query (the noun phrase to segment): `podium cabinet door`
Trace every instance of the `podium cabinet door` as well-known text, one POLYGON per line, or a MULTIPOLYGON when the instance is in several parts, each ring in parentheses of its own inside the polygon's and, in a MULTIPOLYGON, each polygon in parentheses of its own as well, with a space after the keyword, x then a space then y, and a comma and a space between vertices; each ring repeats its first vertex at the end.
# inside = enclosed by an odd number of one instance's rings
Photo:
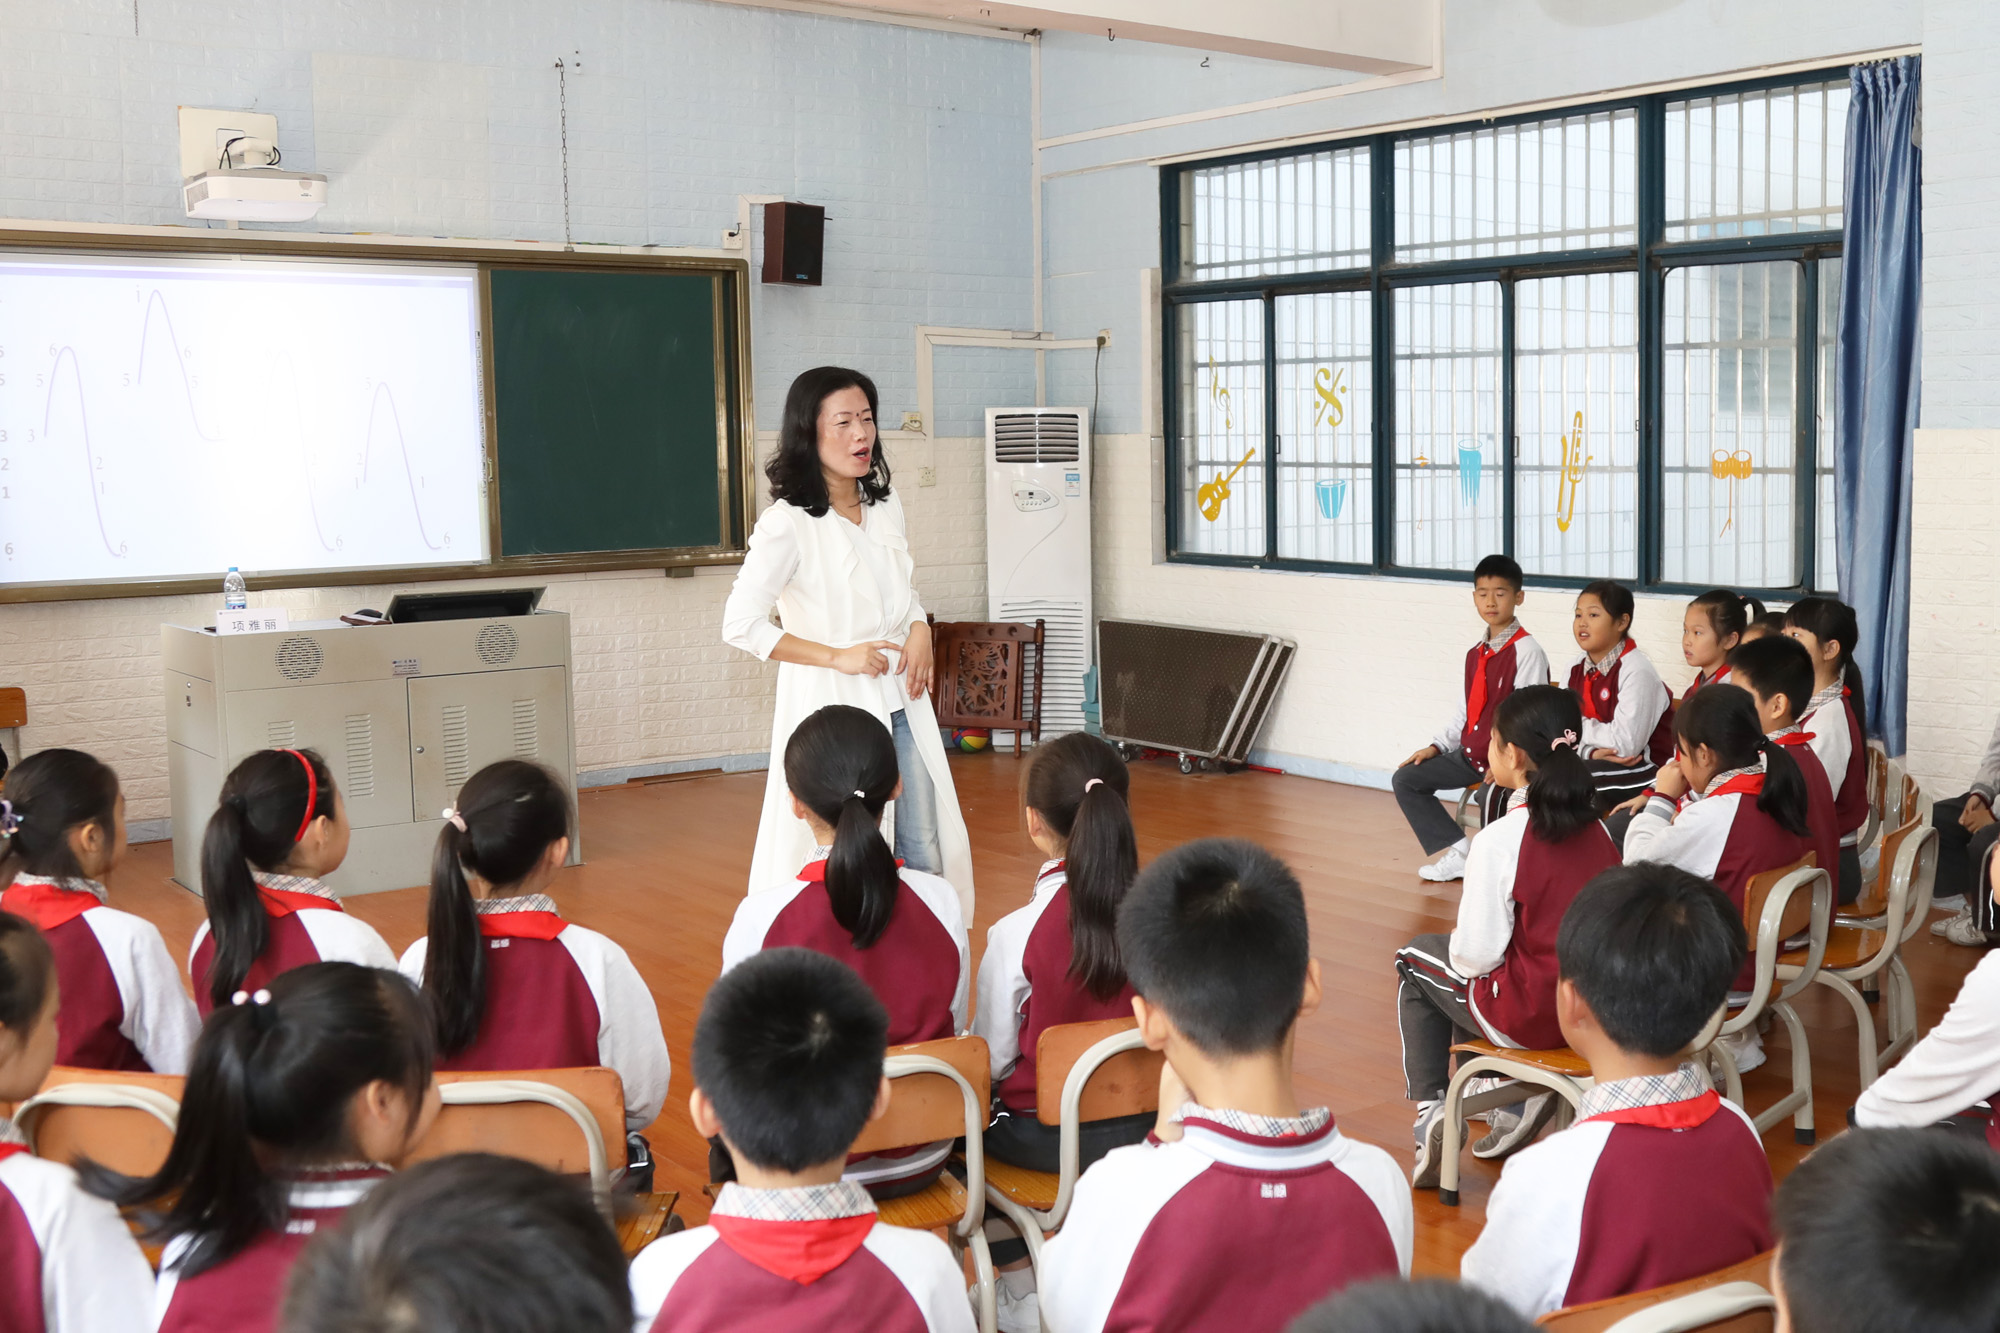
POLYGON ((518 758, 539 762, 555 770, 566 783, 574 783, 569 771, 569 712, 565 671, 560 666, 417 678, 408 681, 412 752, 412 818, 434 821, 473 773, 499 759, 518 758))
POLYGON ((398 679, 320 684, 225 692, 224 711, 228 750, 225 771, 251 752, 263 748, 311 748, 323 756, 341 789, 351 824, 357 829, 409 823, 410 817, 409 722, 406 681, 398 679))

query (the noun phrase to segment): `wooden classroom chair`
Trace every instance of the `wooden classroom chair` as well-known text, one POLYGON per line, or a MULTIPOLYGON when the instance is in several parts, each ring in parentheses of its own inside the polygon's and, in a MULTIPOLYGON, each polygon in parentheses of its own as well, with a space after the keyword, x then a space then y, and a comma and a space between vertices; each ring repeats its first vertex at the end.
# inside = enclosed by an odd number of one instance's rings
POLYGON ((636 1206, 622 1217, 611 1183, 626 1167, 626 1134, 622 1082, 616 1072, 602 1066, 524 1071, 438 1072, 442 1108, 430 1131, 406 1159, 406 1164, 464 1152, 483 1152, 529 1160, 563 1175, 587 1175, 600 1210, 613 1222, 629 1257, 658 1235, 672 1213, 677 1191, 635 1197, 636 1206))
POLYGON ((1554 1311, 1539 1318, 1538 1325, 1558 1333, 1770 1333, 1775 1324, 1772 1265, 1775 1251, 1768 1251, 1745 1261, 1703 1276, 1649 1290, 1554 1311))
POLYGON ((1037 1121, 1060 1129, 1059 1172, 1043 1173, 995 1161, 986 1162, 987 1201, 1014 1225, 1028 1245, 1031 1262, 1038 1272, 1043 1236, 1061 1228, 1081 1172, 1081 1126, 1086 1122, 1157 1112, 1162 1053, 1146 1050, 1135 1019, 1129 1018, 1056 1025, 1044 1030, 1037 1041, 1037 1083, 1040 1088, 1062 1087, 1058 1100, 1038 1096, 1037 1121))
POLYGON ((1023 733, 1035 744, 1040 738, 1046 622, 938 622, 931 616, 935 670, 933 703, 938 725, 949 728, 971 727, 1014 732, 1014 754, 1021 754, 1023 733))
POLYGON ((185 1080, 181 1076, 132 1071, 104 1071, 57 1066, 36 1095, 14 1109, 12 1119, 35 1155, 72 1165, 85 1158, 123 1174, 146 1177, 159 1171, 172 1144, 185 1080))
MULTIPOLYGON (((0 687, 0 729, 9 732, 12 743, 8 750, 7 759, 16 762, 25 757, 20 748, 20 729, 27 724, 25 689, 18 687, 0 687)), ((4 775, 0 773, 0 787, 4 787, 4 775)))
MULTIPOLYGON (((1796 1142, 1809 1145, 1815 1141, 1809 1044, 1806 1031, 1790 1002, 1815 981, 1827 948, 1834 890, 1827 870, 1817 867, 1815 854, 1808 853, 1793 864, 1750 877, 1742 916, 1752 943, 1754 979, 1748 999, 1722 1027, 1723 1037, 1751 1029, 1767 1009, 1785 1023, 1792 1056, 1792 1088, 1770 1107, 1751 1116, 1760 1135, 1787 1114, 1793 1114, 1796 1142), (1808 946, 1787 956, 1783 944, 1803 932, 1808 932, 1808 946), (1789 958, 1780 977, 1780 956, 1789 958)), ((1745 1109, 1740 1075, 1726 1045, 1720 1040, 1709 1048, 1709 1057, 1721 1067, 1727 1096, 1745 1109)))
POLYGON ((888 1225, 943 1232, 962 1265, 966 1250, 973 1252, 981 1333, 994 1333, 997 1326, 995 1275, 984 1232, 985 1175, 982 1136, 990 1103, 990 1054, 986 1041, 976 1036, 963 1036, 890 1047, 883 1069, 892 1086, 888 1113, 865 1128, 850 1150, 859 1155, 965 1137, 965 1182, 946 1171, 921 1192, 878 1203, 878 1218, 888 1225))
MULTIPOLYGON (((1858 1028, 1860 1088, 1865 1091, 1879 1075, 1880 1070, 1906 1052, 1917 1041, 1917 1018, 1912 980, 1901 957, 1902 945, 1927 922, 1934 887, 1937 858, 1937 832, 1913 818, 1883 838, 1877 878, 1853 906, 1865 919, 1835 918, 1814 981, 1839 993, 1855 1014, 1858 1028), (1881 978, 1888 1001, 1886 1046, 1878 1050, 1874 1020, 1862 989, 1881 978)), ((1807 950, 1795 950, 1780 957, 1777 975, 1788 979, 1807 962, 1807 950)))

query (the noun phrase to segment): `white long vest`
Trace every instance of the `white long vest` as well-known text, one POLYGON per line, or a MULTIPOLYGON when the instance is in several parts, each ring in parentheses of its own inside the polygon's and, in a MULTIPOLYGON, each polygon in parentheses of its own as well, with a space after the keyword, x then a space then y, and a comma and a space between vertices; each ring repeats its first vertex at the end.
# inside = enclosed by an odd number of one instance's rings
MULTIPOLYGON (((897 586, 887 599, 843 528, 853 526, 831 509, 817 519, 789 502, 773 502, 760 517, 724 610, 723 641, 766 660, 784 634, 840 649, 876 639, 904 641, 912 624, 925 616, 911 582, 913 571, 900 499, 892 492, 885 500, 865 506, 859 535, 880 547, 897 586), (783 629, 768 619, 775 605, 783 629)), ((752 892, 792 881, 815 847, 811 828, 793 815, 782 769, 791 731, 804 719, 826 705, 845 704, 871 712, 889 727, 893 711, 903 711, 937 795, 937 818, 944 876, 957 891, 966 921, 971 921, 974 895, 970 845, 930 698, 909 700, 902 677, 893 673, 871 678, 808 665, 780 663, 767 786, 748 887, 752 892)))

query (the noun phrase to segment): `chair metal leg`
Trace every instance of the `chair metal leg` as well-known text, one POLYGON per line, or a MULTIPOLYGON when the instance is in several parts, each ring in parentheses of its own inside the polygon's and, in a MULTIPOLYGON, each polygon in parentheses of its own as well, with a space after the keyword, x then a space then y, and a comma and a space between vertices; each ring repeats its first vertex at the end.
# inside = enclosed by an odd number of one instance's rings
POLYGON ((989 1185, 987 1191, 987 1206, 997 1211, 1013 1226, 1028 1248, 1031 1267, 1036 1274, 1038 1288, 1041 1252, 1044 1244, 1041 1220, 1034 1211, 1008 1198, 995 1187, 989 1185))
POLYGON ((1745 1109, 1741 1077, 1733 1058, 1725 1047, 1719 1041, 1708 1048, 1706 1054, 1722 1070, 1723 1096, 1736 1104, 1740 1108, 1745 1109))
POLYGON ((969 1245, 973 1254, 979 1303, 978 1322, 980 1333, 997 1333, 997 1283, 989 1248, 982 1230, 978 1230, 957 1245, 960 1250, 969 1245))
POLYGON ((1854 1014, 1857 1025, 1857 1045, 1860 1089, 1865 1090, 1879 1077, 1876 1034, 1873 1015, 1863 994, 1838 974, 1823 970, 1814 975, 1815 982, 1826 986, 1842 996, 1854 1014))
POLYGON ((1784 1021, 1792 1050, 1792 1090, 1763 1112, 1752 1118, 1761 1134, 1789 1113, 1794 1119, 1796 1142, 1809 1145, 1815 1142, 1809 1045, 1804 1026, 1788 1003, 1780 1001, 1771 1005, 1771 1011, 1784 1021))

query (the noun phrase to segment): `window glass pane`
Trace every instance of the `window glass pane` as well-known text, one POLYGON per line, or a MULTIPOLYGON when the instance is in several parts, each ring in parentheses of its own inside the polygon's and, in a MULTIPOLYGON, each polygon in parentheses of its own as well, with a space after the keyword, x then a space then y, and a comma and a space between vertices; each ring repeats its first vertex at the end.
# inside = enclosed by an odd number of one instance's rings
POLYGON ((1665 120, 1665 240, 1674 241, 1840 229, 1844 181, 1844 133, 1850 87, 1843 81, 1690 99, 1667 104, 1665 120))
POLYGON ((1744 588, 1792 586, 1800 575, 1800 554, 1796 549, 1798 480, 1795 447, 1798 263, 1784 262, 1677 268, 1667 272, 1664 315, 1663 456, 1663 574, 1668 581, 1744 588))
POLYGON ((1263 303, 1255 299, 1179 306, 1180 550, 1192 553, 1262 557, 1268 553, 1265 529, 1265 423, 1263 303))
POLYGON ((1283 296, 1276 299, 1276 372, 1278 379, 1278 554, 1286 558, 1365 563, 1373 561, 1371 297, 1366 291, 1283 296))
POLYGON ((1208 280, 1365 267, 1371 260, 1369 148, 1363 145, 1297 156, 1201 169, 1188 173, 1184 205, 1189 224, 1184 239, 1183 279, 1208 280))
POLYGON ((1395 422, 1393 496, 1395 520, 1394 563, 1408 567, 1469 570, 1485 555, 1502 549, 1502 462, 1500 450, 1500 285, 1491 281, 1395 289, 1393 303, 1395 422))
POLYGON ((1815 484, 1817 499, 1816 532, 1817 536, 1813 586, 1817 591, 1836 593, 1838 589, 1836 549, 1834 455, 1839 397, 1838 392, 1836 347, 1839 315, 1842 260, 1837 257, 1819 261, 1818 361, 1817 374, 1818 403, 1815 484))
POLYGON ((1400 262, 1431 261, 1558 250, 1632 245, 1636 243, 1636 111, 1628 108, 1529 123, 1400 140, 1395 149, 1395 256, 1400 262))
POLYGON ((1634 578, 1637 574, 1637 275, 1628 271, 1524 280, 1515 286, 1515 431, 1519 440, 1515 480, 1515 553, 1525 572, 1556 576, 1634 578))

